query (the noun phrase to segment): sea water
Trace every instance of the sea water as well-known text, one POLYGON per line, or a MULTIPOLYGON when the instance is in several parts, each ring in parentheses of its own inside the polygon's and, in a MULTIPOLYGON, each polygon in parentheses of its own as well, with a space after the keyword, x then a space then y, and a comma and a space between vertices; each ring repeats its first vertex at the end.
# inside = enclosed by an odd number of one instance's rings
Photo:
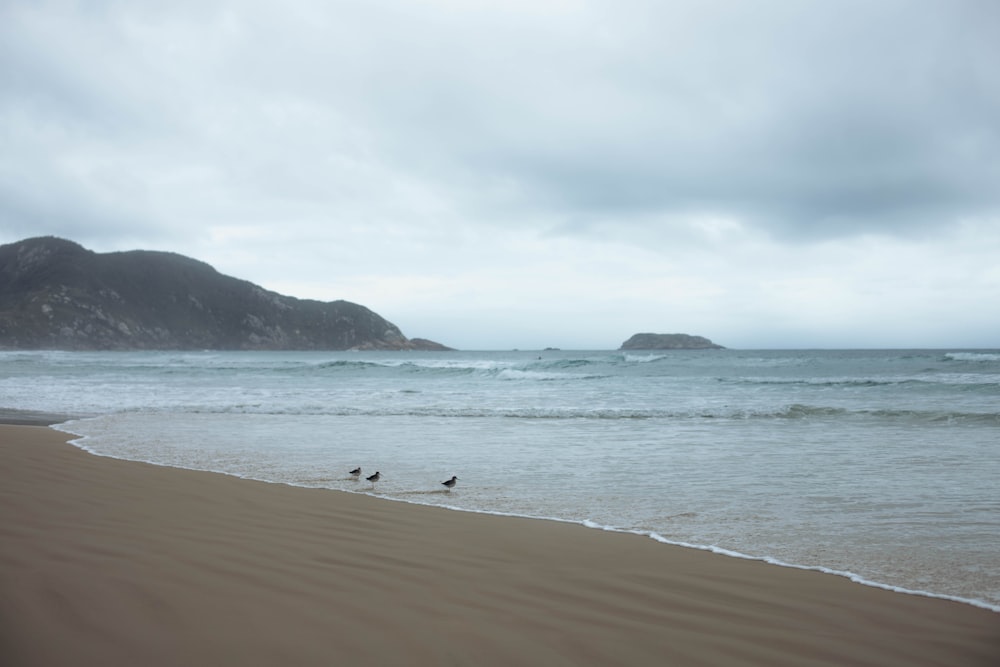
POLYGON ((0 352, 0 408, 51 412, 77 416, 58 427, 77 436, 76 444, 96 454, 223 473, 272 482, 373 494, 384 498, 471 511, 529 516, 644 534, 658 540, 841 574, 863 583, 958 599, 1000 611, 1000 351, 889 350, 867 351, 548 351, 540 352, 0 352), (452 492, 440 484, 454 474, 460 479, 452 492), (382 479, 373 486, 363 478, 378 471, 382 479), (358 465, 364 470, 359 480, 347 473, 358 465))

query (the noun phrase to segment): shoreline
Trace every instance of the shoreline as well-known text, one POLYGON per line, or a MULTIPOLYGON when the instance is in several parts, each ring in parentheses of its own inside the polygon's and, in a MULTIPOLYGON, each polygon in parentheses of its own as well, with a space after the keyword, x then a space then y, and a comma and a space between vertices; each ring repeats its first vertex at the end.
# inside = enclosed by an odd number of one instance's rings
POLYGON ((815 665, 986 665, 1000 657, 1000 614, 965 603, 859 585, 841 576, 738 558, 571 523, 464 512, 407 503, 386 503, 370 496, 283 485, 92 455, 67 442, 71 435, 42 426, 4 425, 0 427, 0 591, 0 659, 7 665, 174 664, 351 664, 600 665, 690 664, 815 665))
POLYGON ((857 585, 879 589, 899 594, 951 601, 1000 614, 1000 605, 984 600, 906 587, 873 580, 851 571, 834 569, 820 565, 806 565, 783 561, 774 557, 748 554, 717 546, 673 541, 653 531, 636 530, 601 524, 588 520, 576 520, 557 517, 529 515, 425 503, 372 493, 306 485, 243 476, 226 471, 191 468, 152 461, 123 458, 100 453, 84 445, 71 442, 81 436, 59 427, 64 424, 83 417, 19 411, 23 420, 13 421, 8 418, 9 411, 0 410, 0 424, 47 426, 64 436, 69 444, 88 455, 184 471, 204 472, 257 483, 276 484, 295 488, 328 491, 360 495, 379 500, 421 507, 433 507, 444 510, 471 514, 550 522, 578 526, 605 532, 643 537, 660 544, 743 560, 763 563, 771 566, 818 573, 843 578, 857 585))

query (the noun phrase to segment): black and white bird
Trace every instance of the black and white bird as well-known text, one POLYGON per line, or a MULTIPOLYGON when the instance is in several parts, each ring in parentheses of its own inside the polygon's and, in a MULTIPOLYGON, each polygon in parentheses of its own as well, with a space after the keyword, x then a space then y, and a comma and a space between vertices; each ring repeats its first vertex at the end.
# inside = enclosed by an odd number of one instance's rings
POLYGON ((448 492, 455 486, 458 480, 457 476, 452 476, 451 479, 447 480, 441 483, 447 488, 448 492))
POLYGON ((373 475, 367 477, 366 479, 372 484, 372 488, 375 489, 375 484, 381 477, 380 472, 376 471, 373 475))
POLYGON ((359 478, 362 471, 361 467, 358 467, 350 471, 350 475, 356 479, 358 479, 359 478))

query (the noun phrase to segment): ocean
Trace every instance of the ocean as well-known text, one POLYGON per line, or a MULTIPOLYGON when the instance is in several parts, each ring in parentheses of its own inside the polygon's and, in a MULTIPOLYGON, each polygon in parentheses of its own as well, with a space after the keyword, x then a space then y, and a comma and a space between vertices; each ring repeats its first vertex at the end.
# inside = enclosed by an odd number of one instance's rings
POLYGON ((0 352, 0 408, 74 415, 58 428, 76 436, 75 443, 93 454, 222 473, 277 483, 371 494, 392 501, 437 505, 455 510, 526 516, 641 534, 663 542, 839 574, 863 584, 956 599, 1000 612, 1000 351, 933 350, 769 351, 722 350, 649 352, 547 350, 496 352, 0 352), (450 491, 440 483, 455 475, 459 483, 450 491), (364 479, 378 470, 382 478, 374 486, 364 479), (347 472, 361 466, 360 480, 347 472))

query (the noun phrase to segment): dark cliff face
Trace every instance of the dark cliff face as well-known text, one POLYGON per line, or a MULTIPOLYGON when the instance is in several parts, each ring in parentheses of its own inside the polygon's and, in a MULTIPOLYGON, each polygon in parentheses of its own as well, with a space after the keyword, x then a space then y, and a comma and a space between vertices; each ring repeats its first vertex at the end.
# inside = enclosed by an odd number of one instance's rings
POLYGON ((208 264, 172 253, 139 251, 97 254, 67 240, 43 236, 0 247, 0 347, 19 349, 220 349, 247 350, 448 349, 433 342, 407 339, 397 327, 363 306, 345 301, 322 302, 282 296, 248 282, 220 274, 208 264))

